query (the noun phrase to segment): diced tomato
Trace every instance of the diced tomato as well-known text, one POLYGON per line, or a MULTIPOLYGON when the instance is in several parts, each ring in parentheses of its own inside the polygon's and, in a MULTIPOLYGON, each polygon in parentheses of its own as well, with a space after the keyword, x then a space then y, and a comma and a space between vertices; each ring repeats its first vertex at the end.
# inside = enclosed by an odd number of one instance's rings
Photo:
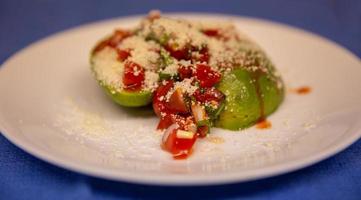
POLYGON ((229 37, 223 34, 222 33, 219 29, 204 29, 206 30, 202 30, 203 34, 207 35, 208 37, 212 37, 217 39, 225 41, 229 40, 229 37))
POLYGON ((118 29, 116 30, 115 30, 111 38, 110 37, 109 45, 113 47, 115 47, 123 40, 131 35, 132 34, 128 31, 126 30, 122 30, 118 29))
POLYGON ((154 99, 152 100, 157 101, 161 100, 159 98, 163 96, 164 97, 170 90, 174 85, 174 83, 172 80, 168 80, 164 82, 164 85, 162 82, 155 92, 154 99))
POLYGON ((130 55, 130 54, 129 50, 123 50, 117 49, 118 56, 118 60, 122 62, 126 60, 130 55))
MULTIPOLYGON (((163 117, 161 118, 164 119, 169 123, 170 120, 171 122, 171 124, 177 124, 179 128, 184 129, 185 129, 186 119, 187 118, 178 114, 170 113, 167 114, 163 117)), ((170 125, 168 124, 167 124, 168 126, 170 125)))
POLYGON ((160 120, 158 124, 157 129, 160 130, 166 129, 172 125, 173 124, 177 124, 179 128, 184 126, 180 123, 181 121, 180 116, 172 113, 161 112, 164 113, 163 116, 160 117, 160 120))
POLYGON ((190 58, 190 56, 189 49, 184 47, 185 48, 179 49, 177 49, 173 47, 170 45, 166 45, 165 48, 170 54, 170 55, 178 60, 189 60, 190 58))
POLYGON ((104 40, 101 42, 94 48, 93 53, 97 52, 108 46, 114 48, 116 48, 119 43, 126 38, 130 36, 131 36, 131 32, 130 32, 126 30, 122 30, 118 29, 119 30, 115 30, 112 36, 105 40, 104 40))
POLYGON ((176 142, 175 145, 177 149, 182 150, 187 150, 189 151, 192 147, 194 143, 196 138, 195 133, 193 137, 194 138, 188 139, 180 138, 176 138, 176 142))
POLYGON ((188 108, 187 104, 185 100, 185 98, 181 89, 179 88, 177 88, 170 97, 169 100, 168 105, 169 109, 170 109, 175 112, 179 112, 184 113, 188 112, 188 108))
POLYGON ((203 34, 204 34, 210 37, 214 37, 218 38, 220 35, 220 31, 217 29, 204 29, 206 30, 202 30, 203 34))
POLYGON ((200 89, 197 89, 193 94, 196 100, 203 103, 208 102, 215 101, 219 103, 220 102, 224 99, 224 94, 215 88, 213 87, 211 88, 202 88, 203 92, 202 93, 200 89))
POLYGON ((165 116, 161 117, 160 116, 160 120, 158 124, 157 129, 160 130, 166 129, 174 123, 173 117, 172 115, 174 114, 165 114, 165 116))
POLYGON ((178 72, 181 80, 185 79, 186 78, 191 78, 193 73, 193 72, 190 66, 181 66, 178 68, 178 72))
POLYGON ((160 84, 160 85, 155 92, 154 96, 153 97, 153 109, 157 116, 160 117, 161 117, 161 113, 170 113, 169 109, 168 111, 166 104, 168 103, 165 101, 165 97, 174 84, 172 80, 168 80, 164 85, 162 84, 160 84))
POLYGON ((162 113, 165 109, 165 106, 163 102, 159 101, 155 101, 153 100, 152 104, 154 113, 159 117, 161 117, 161 111, 162 113))
POLYGON ((182 116, 178 114, 172 113, 164 113, 163 116, 160 117, 160 121, 158 124, 157 128, 158 130, 162 130, 167 128, 171 125, 173 124, 177 124, 180 129, 188 131, 195 133, 197 130, 196 123, 195 125, 194 118, 191 116, 182 116))
POLYGON ((209 54, 208 49, 209 48, 206 47, 202 48, 199 52, 199 56, 197 60, 201 62, 205 62, 208 63, 209 61, 209 56, 210 58, 209 54))
POLYGON ((166 138, 164 143, 164 139, 163 142, 163 148, 167 151, 173 154, 178 154, 179 152, 179 151, 176 147, 175 142, 176 144, 176 135, 177 129, 173 129, 169 134, 167 137, 165 134, 166 138))
POLYGON ((175 124, 171 124, 164 132, 162 138, 162 142, 161 144, 163 149, 167 150, 169 149, 173 149, 170 147, 172 147, 171 145, 167 145, 167 141, 171 139, 173 139, 169 137, 174 133, 172 132, 176 132, 179 127, 178 125, 174 123, 175 124))
POLYGON ((206 124, 205 126, 198 127, 197 132, 199 136, 199 137, 204 138, 209 132, 209 128, 206 124))
POLYGON ((192 138, 178 138, 177 135, 177 131, 180 130, 177 125, 171 125, 166 131, 163 136, 162 145, 163 149, 173 154, 173 157, 178 159, 181 158, 185 158, 189 156, 191 152, 193 146, 195 142, 197 137, 195 133, 192 138))
POLYGON ((125 63, 124 67, 125 67, 123 79, 123 84, 125 85, 125 89, 130 90, 139 90, 141 87, 145 77, 144 70, 141 66, 133 62, 129 61, 125 63))
POLYGON ((153 109, 154 111, 159 117, 166 114, 181 113, 187 113, 188 111, 188 106, 183 94, 182 90, 179 88, 174 91, 170 96, 168 101, 166 101, 166 96, 173 86, 173 82, 174 81, 170 80, 165 83, 165 84, 158 87, 153 98, 153 109))
POLYGON ((110 46, 108 45, 110 40, 108 39, 106 40, 104 40, 97 44, 95 48, 94 48, 92 52, 93 54, 97 52, 102 50, 103 49, 107 46, 110 46))
POLYGON ((211 87, 218 83, 220 81, 221 77, 220 73, 216 72, 217 71, 212 70, 210 66, 203 64, 197 64, 196 73, 196 77, 200 82, 200 86, 203 87, 211 87))

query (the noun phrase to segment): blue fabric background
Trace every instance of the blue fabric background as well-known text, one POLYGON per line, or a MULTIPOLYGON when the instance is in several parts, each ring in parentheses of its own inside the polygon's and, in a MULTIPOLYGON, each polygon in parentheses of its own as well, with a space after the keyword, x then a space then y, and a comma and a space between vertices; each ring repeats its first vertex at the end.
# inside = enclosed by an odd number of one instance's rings
MULTIPOLYGON (((162 187, 138 185, 104 180, 91 177, 68 171, 46 163, 26 153, 12 144, 0 134, 0 199, 93 199, 166 198, 176 197, 180 199, 228 198, 245 199, 361 199, 361 144, 360 140, 344 151, 335 156, 310 167, 291 173, 257 181, 227 185, 200 187, 162 187)), ((217 1, 195 0, 162 0, 152 1, 148 0, 130 1, 108 0, 110 1, 90 0, 0 0, 0 64, 14 53, 32 42, 56 32, 85 23, 97 20, 135 14, 143 14, 154 8, 160 9, 165 12, 177 11, 215 12, 262 18, 284 23, 305 29, 321 35, 342 45, 361 58, 361 0, 255 0, 235 1, 229 0, 217 1)))

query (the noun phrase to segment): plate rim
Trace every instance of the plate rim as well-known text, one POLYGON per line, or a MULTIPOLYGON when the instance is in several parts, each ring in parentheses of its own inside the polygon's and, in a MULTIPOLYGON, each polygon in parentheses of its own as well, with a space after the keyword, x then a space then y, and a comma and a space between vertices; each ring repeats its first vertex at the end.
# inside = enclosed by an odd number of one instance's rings
MULTIPOLYGON (((185 179, 182 175, 172 174, 171 180, 165 176, 147 174, 147 178, 142 177, 142 175, 130 174, 109 169, 104 169, 87 165, 72 162, 62 158, 52 156, 52 154, 35 147, 29 143, 16 137, 12 136, 6 127, 4 121, 0 121, 0 132, 10 142, 24 151, 41 160, 53 165, 82 174, 110 180, 141 184, 154 185, 182 186, 203 185, 215 185, 250 181, 284 174, 313 165, 335 155, 350 146, 361 138, 361 130, 354 132, 340 143, 331 144, 316 154, 285 163, 258 169, 250 170, 245 174, 240 171, 229 173, 223 173, 219 175, 215 174, 195 178, 190 176, 185 179)), ((343 46, 335 42, 317 34, 286 24, 265 19, 233 15, 214 13, 178 12, 171 12, 164 15, 173 16, 182 16, 203 18, 218 17, 239 20, 243 20, 259 22, 274 25, 286 29, 302 33, 322 41, 330 44, 336 48, 340 49, 348 55, 360 61, 358 56, 343 46)), ((11 55, 1 64, 0 73, 6 68, 7 63, 20 54, 27 52, 30 49, 47 41, 80 28, 84 29, 98 26, 105 23, 111 23, 117 21, 136 20, 145 15, 130 15, 96 21, 79 25, 51 34, 28 45, 11 55)))

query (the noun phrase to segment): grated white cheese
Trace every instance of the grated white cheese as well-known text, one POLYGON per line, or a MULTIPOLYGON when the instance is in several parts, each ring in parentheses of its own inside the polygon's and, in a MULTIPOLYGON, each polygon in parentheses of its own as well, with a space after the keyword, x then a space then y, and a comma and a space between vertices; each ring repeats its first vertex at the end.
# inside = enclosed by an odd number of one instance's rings
POLYGON ((187 60, 189 61, 185 60, 180 60, 179 63, 180 65, 185 66, 190 66, 191 65, 191 61, 187 60))
POLYGON ((110 85, 115 88, 112 89, 118 89, 122 88, 122 82, 121 80, 124 72, 124 64, 117 60, 117 53, 113 48, 107 47, 100 51, 95 54, 92 58, 93 66, 93 71, 95 74, 98 80, 102 82, 103 84, 110 85))
POLYGON ((143 37, 137 36, 133 36, 123 40, 118 47, 120 49, 129 49, 131 54, 129 58, 128 59, 138 64, 147 70, 147 69, 152 70, 156 70, 158 66, 157 65, 159 57, 159 54, 156 52, 159 51, 160 47, 158 44, 153 41, 146 41, 143 37))
POLYGON ((179 67, 177 62, 175 62, 167 66, 162 70, 160 71, 163 73, 171 75, 174 75, 178 73, 178 69, 179 67))
POLYGON ((179 50, 183 47, 188 44, 195 46, 200 46, 206 43, 207 37, 196 29, 192 24, 185 20, 177 20, 165 18, 160 18, 155 20, 151 23, 146 23, 142 30, 142 34, 146 36, 152 34, 158 38, 162 38, 166 35, 170 38, 169 43, 172 44, 176 44, 179 50))
POLYGON ((164 97, 166 102, 169 102, 169 100, 171 96, 177 89, 181 89, 181 91, 191 96, 192 94, 193 96, 194 92, 199 88, 196 86, 192 85, 194 78, 186 78, 179 82, 175 82, 174 85, 174 87, 170 90, 168 92, 164 97))
POLYGON ((192 94, 199 88, 196 86, 192 85, 193 79, 194 78, 187 78, 185 79, 180 82, 175 82, 174 87, 175 89, 179 88, 183 91, 190 95, 194 95, 192 94))
POLYGON ((152 91, 154 91, 158 86, 158 81, 159 77, 158 73, 157 73, 150 71, 145 71, 145 75, 144 86, 152 91))

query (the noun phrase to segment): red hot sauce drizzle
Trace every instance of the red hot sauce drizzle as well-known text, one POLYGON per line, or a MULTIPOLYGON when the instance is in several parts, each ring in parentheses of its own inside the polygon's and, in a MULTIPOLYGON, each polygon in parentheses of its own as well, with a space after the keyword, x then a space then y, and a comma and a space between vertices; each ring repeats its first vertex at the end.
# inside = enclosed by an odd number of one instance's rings
POLYGON ((271 123, 266 119, 265 114, 264 103, 264 99, 262 95, 261 87, 260 86, 259 80, 260 76, 264 73, 262 71, 258 69, 253 75, 254 83, 255 88, 257 97, 259 102, 259 107, 260 111, 259 118, 257 121, 256 128, 261 129, 268 129, 272 127, 271 123))
POLYGON ((261 121, 260 121, 256 124, 256 128, 259 129, 268 129, 272 127, 272 126, 271 122, 265 119, 261 121))
MULTIPOLYGON (((266 115, 265 111, 264 98, 262 91, 262 89, 259 81, 262 76, 263 75, 267 75, 266 72, 268 70, 262 70, 262 67, 264 67, 259 59, 257 59, 257 56, 252 60, 249 61, 252 63, 245 67, 253 67, 249 70, 252 70, 251 75, 251 76, 255 90, 259 105, 259 118, 258 118, 256 127, 262 129, 268 128, 272 127, 270 122, 266 120, 266 115), (252 68, 256 66, 256 69, 252 68)), ((249 57, 254 57, 251 52, 249 57)))
POLYGON ((295 93, 302 95, 309 94, 311 92, 311 88, 308 86, 304 86, 294 89, 295 93))

